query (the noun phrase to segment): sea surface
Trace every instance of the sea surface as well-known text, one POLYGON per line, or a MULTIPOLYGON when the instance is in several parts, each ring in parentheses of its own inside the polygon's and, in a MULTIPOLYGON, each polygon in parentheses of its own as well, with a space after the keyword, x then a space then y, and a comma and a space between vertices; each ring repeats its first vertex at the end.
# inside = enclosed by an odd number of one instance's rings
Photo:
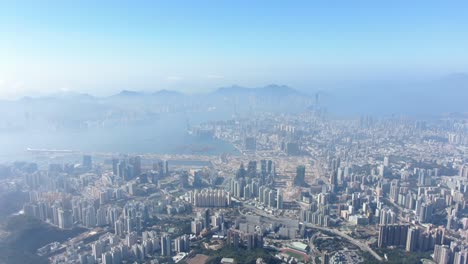
POLYGON ((237 154, 236 149, 229 143, 215 139, 203 139, 187 133, 189 122, 193 124, 209 120, 209 118, 201 118, 197 120, 193 118, 188 121, 185 115, 167 114, 149 122, 127 125, 121 125, 110 128, 92 128, 76 130, 59 130, 55 131, 45 130, 10 132, 0 132, 0 162, 10 162, 18 160, 30 160, 33 155, 27 151, 28 148, 35 149, 41 149, 68 150, 80 153, 105 153, 128 154, 191 154, 218 155, 222 153, 237 154))

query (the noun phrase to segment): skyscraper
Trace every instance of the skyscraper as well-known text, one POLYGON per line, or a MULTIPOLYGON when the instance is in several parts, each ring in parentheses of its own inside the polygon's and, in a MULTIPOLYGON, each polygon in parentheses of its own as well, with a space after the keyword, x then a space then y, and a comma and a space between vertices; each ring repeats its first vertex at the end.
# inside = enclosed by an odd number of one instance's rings
POLYGON ((243 163, 241 163, 239 168, 236 174, 236 178, 243 178, 245 177, 247 173, 246 171, 243 163))
POLYGON ((97 242, 93 243, 91 247, 92 247, 92 254, 95 260, 97 260, 100 256, 101 258, 102 252, 102 245, 100 241, 95 241, 97 242))
POLYGON ((209 229, 210 227, 210 213, 209 209, 205 209, 203 212, 203 224, 204 228, 209 229))
POLYGON ((125 161, 126 160, 121 160, 123 161, 119 161, 117 167, 117 174, 120 178, 125 179, 127 179, 127 165, 125 161))
POLYGON ((265 177, 267 174, 267 161, 265 160, 261 160, 261 173, 262 177, 265 177))
POLYGON ((139 156, 134 156, 136 157, 131 157, 129 160, 130 165, 132 165, 133 169, 133 177, 138 177, 140 176, 142 172, 141 171, 141 157, 139 156))
POLYGON ((203 228, 203 222, 201 220, 197 219, 195 219, 195 220, 191 222, 191 232, 196 235, 199 235, 203 228))
POLYGON ((407 234, 406 247, 406 251, 411 252, 417 251, 416 250, 418 246, 419 234, 419 229, 418 229, 414 227, 410 227, 407 234))
POLYGON ((408 225, 380 225, 379 229, 378 246, 378 247, 395 246, 405 246, 407 245, 408 229, 408 225))
POLYGON ((190 249, 190 243, 188 235, 182 235, 182 236, 175 239, 175 250, 177 253, 184 252, 188 252, 190 249))
POLYGON ((167 235, 163 235, 161 238, 161 255, 164 256, 170 256, 172 252, 171 249, 171 240, 169 236, 167 235))
POLYGON ((247 175, 250 177, 256 177, 257 173, 257 161, 249 161, 247 171, 247 175))
POLYGON ((294 185, 297 186, 305 186, 305 166, 301 165, 296 168, 296 175, 294 181, 294 185))
POLYGON ((89 170, 92 169, 92 157, 89 155, 84 155, 83 158, 83 164, 82 162, 83 167, 89 170))
POLYGON ((441 264, 448 264, 452 256, 452 252, 451 248, 446 245, 435 245, 434 250, 433 258, 436 263, 441 264))
POLYGON ((110 252, 104 252, 106 253, 102 253, 102 263, 105 264, 113 264, 113 260, 112 256, 110 252))
POLYGON ((268 160, 267 165, 267 173, 270 174, 272 173, 273 165, 273 164, 272 160, 268 160))
POLYGON ((73 220, 72 219, 72 212, 69 210, 64 210, 63 208, 59 208, 58 211, 58 226, 62 229, 68 229, 72 227, 73 220))
POLYGON ((112 166, 113 174, 117 176, 118 174, 118 166, 119 160, 114 158, 112 160, 112 166))
POLYGON ((420 208, 418 216, 421 223, 427 223, 431 221, 432 220, 433 208, 434 208, 432 203, 422 203, 420 208))
POLYGON ((330 175, 330 183, 332 186, 336 186, 338 183, 338 170, 333 170, 330 175))
POLYGON ((165 162, 165 171, 164 171, 166 176, 168 176, 170 172, 169 169, 169 162, 167 159, 165 162))
POLYGON ((277 209, 283 209, 283 197, 282 193, 280 189, 278 189, 277 192, 276 205, 277 209))
POLYGON ((256 151, 256 141, 255 137, 246 137, 244 140, 244 149, 248 151, 256 151))
POLYGON ((383 165, 386 167, 390 166, 389 165, 389 157, 387 156, 385 156, 383 161, 383 165))
POLYGON ((454 256, 454 260, 453 263, 456 264, 461 264, 468 263, 468 251, 464 250, 458 252, 455 252, 454 256))

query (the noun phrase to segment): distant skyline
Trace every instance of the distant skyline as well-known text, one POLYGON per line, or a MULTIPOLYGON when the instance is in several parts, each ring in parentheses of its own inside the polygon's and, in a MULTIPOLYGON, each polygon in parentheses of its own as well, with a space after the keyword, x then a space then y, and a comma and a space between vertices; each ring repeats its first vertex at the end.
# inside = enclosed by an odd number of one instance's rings
POLYGON ((207 92, 219 87, 235 84, 251 87, 258 87, 273 83, 288 85, 302 91, 313 91, 320 89, 320 85, 347 82, 365 82, 375 80, 429 80, 453 73, 468 72, 468 16, 468 1, 462 1, 264 1, 19 1, 0 1, 0 98, 12 98, 27 95, 37 95, 68 91, 84 92, 99 96, 112 94, 122 90, 151 91, 167 89, 190 93, 207 92))

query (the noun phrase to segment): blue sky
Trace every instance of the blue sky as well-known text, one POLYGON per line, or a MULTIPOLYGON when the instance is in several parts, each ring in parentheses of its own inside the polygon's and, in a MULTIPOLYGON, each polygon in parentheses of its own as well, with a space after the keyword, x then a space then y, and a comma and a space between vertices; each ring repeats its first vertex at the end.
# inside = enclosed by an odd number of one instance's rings
POLYGON ((458 72, 468 72, 468 1, 63 1, 0 1, 0 97, 20 96, 26 94, 39 94, 68 90, 104 95, 123 89, 144 90, 173 89, 188 92, 206 91, 233 84, 259 86, 271 83, 286 84, 302 90, 314 89, 322 83, 387 79, 423 79, 458 72))

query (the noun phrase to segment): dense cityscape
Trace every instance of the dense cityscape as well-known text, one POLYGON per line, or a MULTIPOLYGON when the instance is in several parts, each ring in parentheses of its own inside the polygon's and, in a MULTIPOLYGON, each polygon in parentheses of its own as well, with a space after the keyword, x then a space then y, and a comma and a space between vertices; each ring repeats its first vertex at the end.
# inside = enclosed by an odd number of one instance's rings
POLYGON ((370 0, 348 1, 198 1, 33 0, 0 1, 0 264, 381 264, 468 264, 468 1, 380 1, 370 0))
POLYGON ((249 263, 368 263, 378 262, 403 263, 424 259, 424 263, 468 263, 468 213, 467 209, 468 169, 466 149, 468 145, 468 126, 465 119, 447 117, 435 120, 416 120, 399 116, 384 118, 361 117, 357 119, 330 119, 324 110, 319 108, 299 114, 276 114, 266 113, 223 121, 206 122, 190 128, 187 132, 198 138, 214 138, 228 142, 237 149, 238 154, 202 155, 162 155, 152 154, 130 155, 106 153, 70 153, 57 150, 29 150, 35 159, 48 162, 16 162, 2 165, 2 192, 20 192, 26 194, 18 217, 25 217, 33 224, 70 232, 68 236, 42 246, 33 254, 39 259, 54 263, 249 263), (51 164, 49 156, 60 156, 55 160, 72 160, 51 164))

